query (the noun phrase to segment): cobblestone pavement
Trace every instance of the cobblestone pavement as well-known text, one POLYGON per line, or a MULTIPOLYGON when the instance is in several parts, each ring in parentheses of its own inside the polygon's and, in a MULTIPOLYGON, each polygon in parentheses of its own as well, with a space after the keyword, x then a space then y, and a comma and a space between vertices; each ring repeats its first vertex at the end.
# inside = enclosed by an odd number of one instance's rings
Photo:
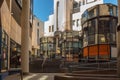
POLYGON ((27 76, 24 76, 23 80, 54 80, 54 75, 64 75, 64 73, 31 73, 27 76))

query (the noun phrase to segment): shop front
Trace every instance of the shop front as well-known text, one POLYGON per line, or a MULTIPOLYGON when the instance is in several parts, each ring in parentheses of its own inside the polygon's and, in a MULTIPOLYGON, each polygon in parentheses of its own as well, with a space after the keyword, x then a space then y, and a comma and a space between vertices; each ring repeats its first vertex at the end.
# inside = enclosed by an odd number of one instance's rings
POLYGON ((20 55, 21 51, 21 46, 11 39, 10 42, 10 68, 20 68, 21 60, 21 53, 20 55))
POLYGON ((8 74, 8 36, 6 32, 0 27, 0 80, 4 79, 4 76, 5 78, 8 74))

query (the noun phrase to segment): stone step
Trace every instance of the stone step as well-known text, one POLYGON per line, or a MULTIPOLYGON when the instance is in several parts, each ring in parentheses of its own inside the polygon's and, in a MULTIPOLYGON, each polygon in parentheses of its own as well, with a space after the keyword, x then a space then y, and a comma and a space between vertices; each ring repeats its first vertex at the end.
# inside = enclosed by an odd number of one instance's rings
POLYGON ((99 77, 85 77, 79 76, 81 77, 76 76, 78 77, 74 76, 56 76, 55 75, 54 80, 120 80, 120 78, 109 78, 107 77, 108 78, 103 77, 105 78, 99 77))
POLYGON ((50 60, 46 59, 45 63, 44 61, 44 66, 43 64, 43 60, 37 60, 30 62, 29 67, 31 73, 41 73, 39 72, 44 73, 42 72, 47 73, 54 73, 62 71, 60 70, 60 66, 61 62, 59 59, 54 59, 50 60))
POLYGON ((74 71, 71 73, 76 74, 116 74, 118 72, 116 70, 112 69, 113 70, 109 69, 104 69, 106 70, 102 69, 104 70, 91 70, 79 71, 74 71))
POLYGON ((96 77, 109 78, 116 78, 118 76, 114 75, 104 74, 76 74, 68 73, 70 74, 66 74, 66 76, 74 76, 77 77, 75 76, 79 77, 77 76, 81 77, 79 76, 84 77, 96 77))

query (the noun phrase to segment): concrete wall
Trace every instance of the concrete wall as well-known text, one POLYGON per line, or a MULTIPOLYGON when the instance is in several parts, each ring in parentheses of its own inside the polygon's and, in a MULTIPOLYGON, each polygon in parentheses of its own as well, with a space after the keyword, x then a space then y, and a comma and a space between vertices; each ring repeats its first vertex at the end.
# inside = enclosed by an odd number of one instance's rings
POLYGON ((32 38, 32 46, 35 46, 33 47, 38 48, 39 47, 40 37, 42 37, 44 34, 44 23, 35 17, 34 17, 33 21, 33 25, 32 38), (39 35, 38 33, 39 30, 39 35))
MULTIPOLYGON (((10 37, 10 38, 19 44, 21 44, 21 27, 20 26, 13 16, 11 16, 11 14, 7 5, 6 1, 5 0, 1 8, 1 14, 2 26, 5 31, 10 37), (16 36, 16 34, 17 34, 17 35, 16 36)), ((14 15, 14 14, 13 13, 13 15, 14 15)))
POLYGON ((37 17, 34 16, 33 22, 33 26, 32 37, 32 53, 36 55, 37 55, 37 50, 40 49, 40 38, 43 37, 44 33, 44 22, 40 21, 37 17), (39 35, 38 33, 39 31, 39 35))
POLYGON ((1 7, 1 21, 2 23, 1 24, 3 28, 8 35, 10 35, 10 29, 11 17, 10 12, 7 5, 6 1, 4 0, 4 1, 1 7))

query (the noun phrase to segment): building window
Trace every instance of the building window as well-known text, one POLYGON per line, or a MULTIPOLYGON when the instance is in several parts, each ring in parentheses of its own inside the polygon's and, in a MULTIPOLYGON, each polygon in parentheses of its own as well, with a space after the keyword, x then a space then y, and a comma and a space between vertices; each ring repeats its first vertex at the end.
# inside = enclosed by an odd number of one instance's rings
POLYGON ((96 20, 91 20, 93 21, 89 21, 88 24, 88 29, 89 35, 93 35, 95 32, 96 20))
POLYGON ((20 68, 21 60, 21 53, 20 55, 21 50, 21 46, 15 42, 15 41, 11 39, 10 42, 10 54, 11 52, 10 57, 10 68, 20 68))
POLYGON ((79 3, 75 1, 74 0, 73 8, 75 8, 79 7, 79 3))
POLYGON ((85 0, 83 0, 83 5, 85 5, 85 0))
POLYGON ((89 45, 94 44, 95 44, 95 35, 90 35, 88 38, 88 43, 89 45))
POLYGON ((109 18, 101 18, 99 22, 99 24, 100 24, 98 28, 100 34, 101 33, 109 33, 110 31, 110 27, 109 29, 110 22, 109 18))
POLYGON ((113 6, 109 6, 109 11, 110 15, 114 15, 113 8, 113 6))
POLYGON ((104 34, 99 34, 99 43, 106 43, 106 38, 104 34))
POLYGON ((59 0, 57 3, 57 7, 59 7, 59 0))
POLYGON ((51 26, 49 26, 49 32, 51 32, 51 26))
POLYGON ((78 18, 76 24, 78 25, 76 25, 78 28, 79 24, 79 20, 78 18))
POLYGON ((95 9, 93 9, 89 11, 88 18, 91 18, 97 15, 95 15, 95 10, 94 12, 95 9))
POLYGON ((79 1, 79 8, 81 5, 81 1, 79 1))
POLYGON ((37 29, 37 42, 39 45, 39 29, 37 29))
POLYGON ((82 18, 81 23, 84 23, 88 18, 88 11, 87 10, 82 14, 82 18))
POLYGON ((52 32, 54 32, 54 25, 52 25, 52 32))
POLYGON ((73 20, 72 23, 73 27, 75 24, 75 20, 73 20))
POLYGON ((6 71, 8 67, 7 62, 8 64, 8 54, 7 56, 8 52, 8 36, 5 31, 1 30, 0 31, 1 31, 0 34, 2 31, 2 36, 1 34, 2 39, 0 47, 1 49, 0 56, 1 54, 1 59, 0 63, 1 65, 0 66, 1 72, 6 71))
POLYGON ((39 26, 39 22, 38 21, 37 26, 39 26))

